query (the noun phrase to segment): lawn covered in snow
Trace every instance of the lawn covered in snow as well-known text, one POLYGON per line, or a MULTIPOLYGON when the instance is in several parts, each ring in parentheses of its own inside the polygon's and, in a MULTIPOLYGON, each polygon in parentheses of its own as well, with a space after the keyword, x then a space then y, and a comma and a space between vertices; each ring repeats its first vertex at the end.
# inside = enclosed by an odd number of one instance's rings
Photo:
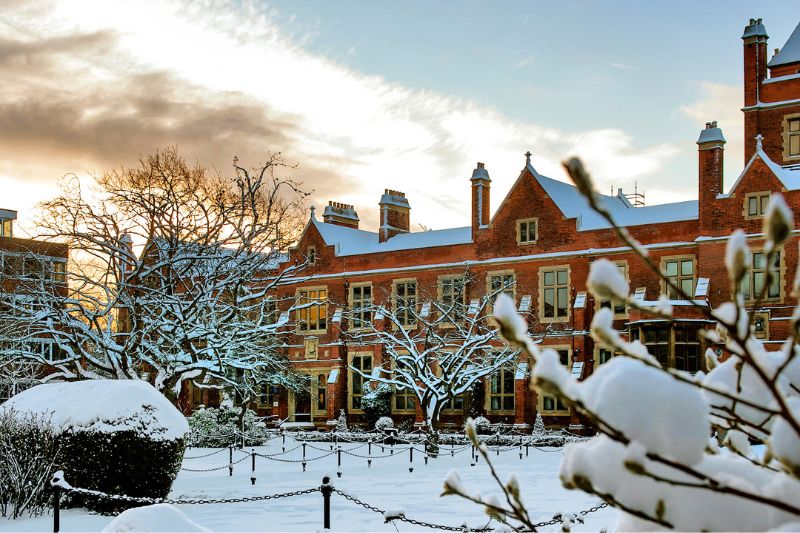
MULTIPOLYGON (((374 506, 390 512, 404 511, 407 517, 450 526, 459 526, 465 522, 473 527, 485 527, 489 521, 482 509, 456 496, 439 497, 445 477, 451 469, 457 469, 466 487, 471 491, 487 494, 499 492, 482 460, 472 467, 469 447, 451 457, 450 446, 443 446, 443 455, 424 464, 422 453, 414 452, 413 472, 409 472, 409 454, 405 446, 395 446, 395 453, 372 444, 372 456, 386 456, 373 459, 369 469, 365 458, 342 453, 342 477, 337 479, 337 453, 315 460, 309 460, 304 473, 300 462, 303 449, 292 439, 287 437, 284 454, 281 438, 254 449, 263 455, 273 455, 272 459, 256 457, 256 486, 251 485, 250 455, 234 449, 234 474, 229 478, 227 468, 206 472, 180 471, 169 498, 233 498, 289 492, 318 486, 324 475, 331 475, 334 486, 374 506)), ((322 529, 322 494, 316 493, 275 500, 225 504, 182 505, 176 506, 197 524, 215 531, 316 531, 322 529)), ((520 459, 519 448, 505 449, 499 456, 492 452, 492 460, 504 478, 514 472, 518 477, 523 495, 532 516, 541 521, 548 520, 558 511, 577 513, 599 503, 595 497, 562 488, 557 476, 562 453, 560 448, 531 448, 527 457, 520 459)), ((385 524, 382 516, 333 494, 331 524, 334 531, 395 531, 395 525, 385 524)), ((101 531, 114 517, 90 514, 82 509, 62 510, 61 531, 101 531)), ((186 453, 182 468, 197 470, 226 466, 228 458, 228 449, 191 448, 186 453)), ((586 524, 574 526, 574 531, 595 531, 614 528, 617 512, 609 507, 586 516, 586 524)), ((52 531, 52 516, 43 516, 1 524, 0 528, 18 531, 52 531)), ((311 442, 306 448, 308 459, 331 453, 329 443, 311 442)), ((367 455, 367 444, 342 444, 342 449, 356 455, 367 455)), ((398 531, 419 531, 420 527, 396 521, 398 531)), ((556 525, 542 530, 561 530, 556 525)))

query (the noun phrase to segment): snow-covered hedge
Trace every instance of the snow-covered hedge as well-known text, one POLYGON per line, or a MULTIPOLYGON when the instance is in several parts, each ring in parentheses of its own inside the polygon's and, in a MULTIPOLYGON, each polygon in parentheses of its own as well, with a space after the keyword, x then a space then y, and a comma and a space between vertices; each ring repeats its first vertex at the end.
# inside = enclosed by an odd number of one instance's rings
MULTIPOLYGON (((57 437, 60 453, 59 461, 68 482, 73 486, 132 496, 166 497, 181 466, 188 425, 182 414, 160 393, 148 383, 137 380, 96 380, 78 382, 45 384, 31 388, 8 400, 0 409, 24 416, 46 416, 57 437)), ((73 497, 70 503, 103 512, 117 511, 133 505, 90 498, 73 497)))
POLYGON ((241 409, 237 407, 223 406, 219 408, 201 408, 193 412, 188 421, 190 432, 187 442, 189 446, 200 447, 223 447, 231 445, 241 445, 243 433, 246 445, 262 445, 268 437, 268 432, 264 423, 259 420, 254 411, 250 410, 245 411, 242 425, 239 421, 241 409))
POLYGON ((41 514, 51 504, 51 493, 47 482, 54 472, 59 453, 57 434, 50 424, 48 417, 32 413, 19 414, 10 409, 1 409, 0 414, 0 517, 17 518, 26 514, 33 516, 41 514))
POLYGON ((393 420, 389 416, 384 416, 379 418, 375 425, 375 429, 378 431, 383 431, 388 428, 393 428, 394 424, 393 420))

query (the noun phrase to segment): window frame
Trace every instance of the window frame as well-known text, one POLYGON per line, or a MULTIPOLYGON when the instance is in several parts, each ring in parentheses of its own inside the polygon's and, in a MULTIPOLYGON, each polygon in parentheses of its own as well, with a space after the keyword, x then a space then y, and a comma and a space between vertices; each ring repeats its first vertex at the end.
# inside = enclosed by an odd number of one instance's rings
POLYGON ((348 321, 348 330, 364 330, 369 328, 371 323, 374 318, 372 309, 365 310, 362 308, 355 309, 355 297, 356 289, 360 289, 361 293, 360 306, 372 306, 374 302, 374 291, 372 281, 364 282, 351 283, 348 288, 348 300, 350 313, 350 317, 348 321), (365 304, 363 300, 363 289, 369 288, 369 302, 365 304), (359 318, 355 319, 358 312, 359 318))
MULTIPOLYGON (((783 303, 785 296, 785 291, 784 287, 785 283, 785 273, 786 269, 785 260, 785 249, 781 249, 777 251, 778 255, 778 267, 777 265, 779 295, 774 297, 770 297, 767 292, 764 297, 759 301, 773 303, 783 303)), ((746 274, 748 281, 749 289, 748 294, 744 298, 746 303, 752 303, 757 301, 754 295, 754 274, 757 272, 766 272, 771 270, 768 264, 764 269, 755 269, 755 254, 762 254, 767 256, 762 247, 757 249, 751 249, 751 265, 746 274)), ((741 294, 741 283, 736 289, 736 294, 741 294)))
MULTIPOLYGON (((447 274, 438 276, 437 281, 437 295, 438 301, 443 307, 445 306, 444 297, 444 286, 446 281, 460 281, 461 285, 461 295, 460 310, 465 316, 454 316, 456 317, 447 316, 443 317, 444 319, 440 325, 446 327, 448 323, 451 325, 464 320, 467 311, 466 300, 467 302, 466 291, 466 277, 462 274, 447 274)), ((458 307, 453 312, 459 312, 458 307)))
POLYGON ((792 138, 796 138, 800 139, 800 129, 791 132, 790 128, 793 121, 798 121, 798 128, 800 128, 800 113, 796 113, 783 116, 783 158, 787 161, 800 159, 800 151, 795 154, 791 154, 791 144, 792 138))
POLYGON ((311 378, 311 406, 312 416, 327 416, 327 404, 328 400, 327 387, 327 382, 329 371, 325 370, 319 370, 310 372, 311 378), (323 408, 318 407, 319 400, 320 378, 321 376, 323 379, 323 391, 325 404, 323 408))
MULTIPOLYGON (((562 403, 565 409, 558 409, 558 405, 562 402, 554 396, 539 392, 537 392, 537 411, 543 415, 541 416, 567 416, 571 413, 570 408, 562 403), (554 398, 555 409, 545 409, 544 404, 545 396, 554 398)), ((574 355, 571 345, 564 344, 566 345, 549 345, 541 346, 542 349, 552 349, 557 352, 567 352, 567 359, 566 370, 571 373, 574 355)))
MULTIPOLYGON (((348 353, 348 362, 347 369, 348 373, 347 388, 347 404, 349 412, 360 414, 364 412, 362 407, 355 407, 354 399, 363 397, 363 389, 369 381, 369 378, 363 377, 353 369, 355 358, 364 358, 368 357, 370 360, 370 370, 374 369, 374 353, 366 351, 363 352, 356 352, 348 353), (358 395, 354 393, 354 378, 362 379, 361 390, 358 395)), ((363 367, 359 367, 363 371, 363 367)))
MULTIPOLYGON (((490 271, 486 273, 486 293, 487 297, 491 296, 494 292, 492 286, 493 282, 493 278, 511 276, 512 280, 511 286, 507 289, 500 290, 501 292, 509 295, 516 302, 516 295, 517 279, 515 270, 511 269, 505 269, 507 270, 490 271)), ((494 305, 494 299, 492 299, 491 304, 494 305)))
POLYGON ((744 197, 743 216, 745 220, 751 220, 763 218, 766 212, 772 191, 757 191, 746 193, 744 197), (757 210, 756 214, 751 214, 749 210, 749 204, 751 199, 756 199, 756 204, 757 210), (767 202, 763 202, 765 198, 767 202))
MULTIPOLYGON (((535 218, 519 219, 516 222, 516 243, 521 246, 526 245, 535 244, 538 240, 538 217, 533 217, 535 218), (523 240, 522 235, 522 225, 525 224, 528 228, 532 222, 534 225, 534 240, 523 240)), ((527 230, 528 236, 530 235, 529 229, 527 230)))
MULTIPOLYGON (((392 310, 396 318, 400 321, 403 328, 409 330, 417 328, 417 323, 415 318, 419 303, 418 298, 419 293, 418 290, 419 285, 416 278, 400 278, 392 280, 392 310), (405 318, 404 322, 399 320, 401 311, 398 311, 398 297, 399 299, 397 288, 401 285, 405 286, 407 292, 407 286, 412 283, 414 284, 414 292, 413 303, 414 313, 412 314, 404 310, 405 318)), ((405 295, 406 303, 409 298, 405 295)))
POLYGON ((569 322, 572 316, 571 293, 572 289, 571 274, 571 267, 568 263, 564 265, 553 265, 539 268, 539 277, 538 275, 539 287, 538 293, 539 321, 542 323, 554 323, 569 322), (545 287, 544 282, 545 275, 551 272, 555 273, 554 285, 551 286, 554 290, 554 317, 549 317, 545 315, 545 308, 544 301, 545 289, 550 287, 550 286, 545 287), (558 316, 558 289, 565 287, 558 283, 558 271, 566 270, 567 276, 566 289, 567 293, 566 312, 566 316, 558 316))
POLYGON ((486 377, 485 386, 486 386, 484 407, 487 414, 498 415, 513 415, 516 411, 516 385, 515 380, 517 361, 513 361, 497 369, 493 373, 486 377), (497 393, 492 393, 492 385, 493 379, 499 374, 501 374, 501 381, 499 387, 501 392, 497 393), (509 393, 503 391, 505 387, 505 379, 503 376, 507 373, 510 377, 512 391, 509 393), (500 409, 492 409, 492 397, 500 397, 500 409), (512 401, 512 406, 509 410, 503 407, 505 397, 511 397, 512 401))
POLYGON ((328 290, 327 285, 319 285, 317 286, 298 287, 295 292, 295 300, 299 303, 301 299, 301 295, 304 293, 325 291, 324 297, 312 300, 322 302, 316 306, 318 310, 316 327, 319 326, 321 322, 320 318, 321 314, 319 311, 324 309, 325 321, 324 327, 310 328, 301 328, 301 314, 306 313, 310 316, 311 307, 295 310, 295 315, 296 329, 297 333, 302 335, 307 334, 324 334, 327 330, 329 324, 328 301, 328 290))
MULTIPOLYGON (((666 266, 668 262, 676 261, 678 265, 677 281, 677 285, 681 287, 681 283, 687 276, 681 274, 682 263, 688 260, 692 260, 692 290, 687 295, 692 300, 697 287, 697 262, 696 255, 692 254, 684 254, 682 255, 664 256, 660 258, 660 263, 662 275, 666 277, 674 277, 667 275, 667 270, 666 266)), ((662 281, 660 294, 665 294, 671 300, 678 299, 679 295, 676 294, 674 299, 670 294, 669 287, 665 281, 662 281)))
MULTIPOLYGON (((617 312, 617 308, 616 304, 620 302, 613 302, 609 300, 605 300, 595 299, 595 312, 599 311, 607 302, 614 313, 614 320, 629 318, 629 307, 624 301, 623 304, 624 311, 620 313, 617 312)), ((630 279, 628 261, 626 260, 613 260, 613 261, 617 267, 624 267, 624 277, 630 285, 630 279)))

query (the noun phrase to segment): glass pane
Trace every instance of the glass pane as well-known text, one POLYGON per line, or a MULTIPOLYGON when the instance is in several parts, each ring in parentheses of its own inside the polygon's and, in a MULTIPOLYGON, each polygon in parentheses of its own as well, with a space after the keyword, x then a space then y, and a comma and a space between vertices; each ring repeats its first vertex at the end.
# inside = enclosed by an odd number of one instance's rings
POLYGON ((796 155, 800 154, 800 135, 794 135, 789 138, 790 148, 789 146, 790 155, 796 155))
POLYGON ((771 267, 776 269, 780 267, 780 253, 777 253, 772 256, 771 261, 771 267))
POLYGON ((758 269, 762 269, 766 267, 766 258, 765 254, 760 252, 753 253, 753 264, 754 268, 758 269))
POLYGON ((744 295, 746 299, 747 298, 750 298, 749 279, 748 275, 742 279, 740 286, 740 294, 744 295))
POLYGON ((758 202, 756 197, 750 197, 748 200, 748 215, 750 216, 754 216, 758 214, 758 202))
POLYGON ((685 276, 694 274, 693 273, 693 260, 683 260, 681 263, 681 275, 685 276))
POLYGON ((566 288, 558 288, 558 300, 557 304, 559 316, 567 316, 568 298, 568 294, 566 288))
POLYGON ((544 290, 544 315, 548 317, 554 316, 554 312, 555 298, 554 289, 550 288, 544 290))
POLYGON ((554 285, 555 278, 554 274, 555 273, 551 271, 549 272, 545 272, 544 275, 544 279, 543 284, 547 286, 551 286, 554 285))
POLYGON ((681 280, 681 289, 690 299, 693 295, 693 279, 690 278, 681 280))
POLYGON ((778 276, 773 274, 770 280, 770 283, 768 291, 768 297, 773 298, 780 297, 780 291, 779 280, 778 276))
POLYGON ((669 341, 669 330, 667 329, 659 329, 657 333, 659 343, 665 343, 669 341))
POLYGON ((494 375, 491 379, 490 386, 490 391, 492 394, 496 394, 500 392, 500 388, 499 377, 498 375, 494 375))
POLYGON ((765 195, 760 197, 760 214, 764 214, 766 213, 769 201, 769 195, 765 195))
POLYGON ((557 273, 557 282, 559 285, 563 285, 567 284, 568 280, 567 271, 565 270, 559 270, 557 273))
POLYGON ((555 405, 554 404, 554 398, 550 396, 543 396, 543 410, 549 411, 554 410, 555 405))
POLYGON ((557 352, 559 356, 560 363, 566 367, 569 363, 569 352, 566 350, 558 350, 557 352))
POLYGON ((754 272, 753 275, 754 293, 753 297, 758 297, 764 289, 765 279, 765 272, 754 272))
POLYGON ((800 131, 800 119, 794 119, 789 121, 789 131, 800 131))
POLYGON ((512 396, 505 396, 503 399, 503 409, 506 410, 514 410, 514 397, 512 396))
POLYGON ((669 276, 676 276, 678 273, 678 262, 676 261, 668 261, 665 265, 666 275, 669 276))
POLYGON ((501 406, 500 397, 495 396, 491 398, 491 401, 490 406, 491 410, 500 410, 501 406))

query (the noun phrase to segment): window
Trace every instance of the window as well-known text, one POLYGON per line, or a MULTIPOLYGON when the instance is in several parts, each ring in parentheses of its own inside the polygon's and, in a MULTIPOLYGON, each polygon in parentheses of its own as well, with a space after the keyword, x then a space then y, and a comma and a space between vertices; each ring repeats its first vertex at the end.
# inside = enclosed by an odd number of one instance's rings
POLYGON ((771 192, 759 192, 757 193, 749 193, 745 195, 745 218, 750 218, 763 217, 766 213, 770 198, 771 192))
POLYGON ((800 117, 795 116, 793 117, 787 117, 784 124, 785 136, 784 152, 785 158, 789 158, 800 157, 800 117))
POLYGON ((314 265, 316 262, 316 250, 314 246, 309 246, 307 249, 306 254, 306 258, 308 262, 310 265, 314 265))
MULTIPOLYGON (((558 397, 542 393, 539 393, 539 410, 551 414, 568 414, 569 411, 567 406, 558 397)), ((570 367, 570 350, 567 348, 555 348, 559 358, 560 363, 568 368, 570 367)))
POLYGON ((369 374, 372 368, 372 355, 353 355, 349 371, 350 373, 350 386, 351 408, 357 410, 362 410, 362 398, 368 380, 356 371, 359 370, 365 374, 369 374))
POLYGON ((58 283, 64 283, 66 280, 66 264, 63 262, 57 261, 53 263, 52 276, 54 281, 58 283))
POLYGON ((514 373, 513 369, 507 368, 503 368, 494 373, 490 378, 489 411, 514 411, 514 402, 515 398, 514 389, 514 373))
POLYGON ((528 244, 535 243, 537 239, 537 219, 529 219, 517 221, 517 244, 528 244))
POLYGON ((695 277, 694 256, 670 258, 663 259, 662 264, 663 272, 673 285, 665 287, 668 297, 673 300, 682 298, 678 292, 671 287, 676 286, 682 290, 686 297, 693 299, 695 283, 695 277))
POLYGON ((506 294, 513 299, 515 298, 515 275, 513 271, 506 271, 504 272, 490 272, 488 275, 488 294, 493 304, 500 292, 506 294))
POLYGON ((320 332, 325 330, 327 326, 327 290, 324 288, 315 288, 311 289, 303 289, 298 291, 298 306, 300 307, 296 312, 296 319, 299 331, 316 331, 320 332))
POLYGON ((741 281, 740 286, 740 293, 744 296, 746 300, 769 299, 780 299, 781 295, 781 253, 779 252, 772 255, 769 266, 767 263, 767 254, 762 252, 752 252, 752 265, 750 270, 741 281))
POLYGON ((13 220, 3 219, 0 224, 0 236, 7 237, 13 237, 13 220))
POLYGON ((609 350, 603 348, 599 348, 598 351, 597 361, 598 365, 602 365, 611 360, 612 357, 617 355, 609 350))
POLYGON ((753 334, 757 339, 767 340, 769 337, 769 312, 757 312, 753 314, 753 334))
POLYGON ((657 358, 660 363, 665 367, 669 365, 670 342, 670 329, 667 325, 663 327, 654 327, 642 328, 643 343, 647 348, 650 354, 657 358))
POLYGON ((674 367, 679 370, 695 373, 700 370, 700 344, 697 327, 676 324, 674 331, 675 338, 674 347, 674 367))
POLYGON ((370 307, 372 303, 372 286, 368 284, 364 285, 352 285, 350 294, 351 300, 351 321, 350 325, 351 329, 359 329, 368 327, 371 321, 372 312, 370 307))
POLYGON ((394 411, 415 411, 415 394, 408 388, 396 388, 394 392, 394 411))
POLYGON ((415 316, 417 301, 417 284, 416 280, 396 280, 393 285, 395 313, 396 318, 401 325, 405 327, 411 327, 415 325, 415 316))
POLYGON ((440 296, 440 301, 446 315, 446 320, 450 322, 460 321, 464 314, 464 290, 465 286, 463 277, 459 276, 444 276, 439 278, 440 296))
POLYGON ((258 405, 263 408, 272 408, 277 401, 279 388, 278 386, 266 384, 261 384, 260 391, 258 399, 258 405))
MULTIPOLYGON (((609 300, 601 300, 599 304, 600 308, 609 308, 613 309, 614 315, 621 318, 627 316, 627 308, 624 302, 612 302, 609 300)), ((623 278, 627 279, 627 263, 617 263, 617 267, 619 271, 623 278)))
POLYGON ((541 308, 542 318, 551 321, 567 319, 569 314, 569 270, 566 266, 561 268, 557 268, 542 270, 540 275, 542 302, 541 308))
POLYGON ((326 401, 327 397, 327 375, 323 373, 317 375, 316 382, 315 411, 323 412, 327 412, 327 405, 326 401))
POLYGON ((442 410, 450 412, 463 412, 464 404, 464 394, 459 394, 453 398, 446 400, 443 404, 442 410))

